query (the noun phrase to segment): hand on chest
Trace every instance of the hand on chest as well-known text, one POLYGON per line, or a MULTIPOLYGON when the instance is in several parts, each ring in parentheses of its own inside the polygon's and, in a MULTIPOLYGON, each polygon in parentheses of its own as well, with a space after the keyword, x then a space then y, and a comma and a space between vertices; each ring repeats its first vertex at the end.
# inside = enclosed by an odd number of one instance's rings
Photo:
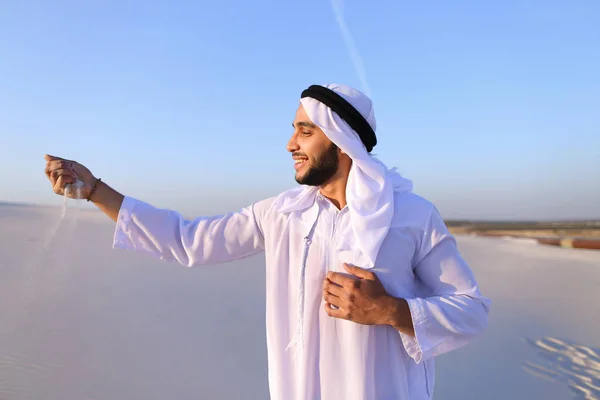
POLYGON ((325 234, 321 231, 316 231, 311 241, 311 247, 307 253, 306 266, 306 279, 314 284, 320 283, 325 279, 328 272, 334 272, 357 279, 361 278, 351 274, 344 268, 344 264, 355 266, 375 274, 382 283, 386 290, 397 295, 411 292, 414 282, 414 276, 412 268, 412 260, 415 244, 407 237, 391 233, 382 245, 374 266, 370 269, 368 260, 361 251, 349 226, 339 227, 337 232, 332 235, 325 234))

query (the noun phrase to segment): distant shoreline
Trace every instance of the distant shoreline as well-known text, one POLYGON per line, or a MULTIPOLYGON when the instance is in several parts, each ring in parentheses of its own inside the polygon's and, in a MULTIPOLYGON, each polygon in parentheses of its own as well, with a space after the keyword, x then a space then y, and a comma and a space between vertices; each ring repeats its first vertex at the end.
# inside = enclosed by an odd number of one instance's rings
POLYGON ((538 222, 509 221, 508 222, 449 220, 446 223, 451 233, 459 235, 470 235, 490 237, 500 237, 525 238, 536 241, 540 244, 569 248, 600 250, 600 221, 596 220, 538 222))
MULTIPOLYGON (((570 248, 579 248, 600 250, 600 220, 573 220, 551 221, 514 221, 456 220, 448 219, 444 221, 453 235, 470 235, 490 237, 501 237, 524 238, 535 240, 541 244, 570 248)), ((55 208, 61 207, 60 205, 42 204, 19 202, 6 202, 0 201, 0 207, 55 208)), ((85 211, 100 211, 90 206, 85 211)))

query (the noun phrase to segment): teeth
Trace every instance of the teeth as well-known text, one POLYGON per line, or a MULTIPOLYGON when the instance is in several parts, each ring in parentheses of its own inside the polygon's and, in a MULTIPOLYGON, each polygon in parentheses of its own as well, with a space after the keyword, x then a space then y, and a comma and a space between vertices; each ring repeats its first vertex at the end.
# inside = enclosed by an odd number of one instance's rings
POLYGON ((303 160, 295 160, 296 165, 298 163, 300 163, 305 161, 307 160, 301 159, 303 160))

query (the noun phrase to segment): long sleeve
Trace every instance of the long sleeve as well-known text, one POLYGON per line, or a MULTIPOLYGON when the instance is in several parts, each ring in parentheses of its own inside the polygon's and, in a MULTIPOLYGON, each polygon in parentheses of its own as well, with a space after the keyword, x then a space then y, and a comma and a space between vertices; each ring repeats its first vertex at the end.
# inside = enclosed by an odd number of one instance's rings
POLYGON ((189 267, 200 265, 223 263, 256 254, 264 250, 264 239, 256 219, 255 204, 236 212, 210 217, 199 217, 192 220, 186 220, 176 211, 156 208, 149 204, 130 197, 125 197, 118 215, 113 241, 113 248, 117 248, 142 252, 161 259, 176 262, 189 267))
POLYGON ((415 333, 415 338, 401 333, 403 343, 409 355, 418 363, 429 358, 454 350, 465 345, 486 328, 491 301, 481 294, 473 273, 458 251, 455 239, 449 232, 437 210, 433 207, 424 229, 423 237, 415 258, 415 273, 426 295, 407 300, 411 312, 415 333))

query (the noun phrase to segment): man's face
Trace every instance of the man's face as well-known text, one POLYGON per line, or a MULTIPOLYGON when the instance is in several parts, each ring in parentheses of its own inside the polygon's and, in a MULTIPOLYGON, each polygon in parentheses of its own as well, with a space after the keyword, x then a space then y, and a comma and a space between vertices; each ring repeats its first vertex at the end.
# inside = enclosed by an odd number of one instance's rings
POLYGON ((300 105, 297 111, 293 124, 294 132, 287 145, 287 150, 291 153, 295 163, 296 174, 295 179, 300 184, 314 186, 320 186, 326 183, 336 174, 339 164, 339 150, 337 146, 329 140, 322 130, 311 122, 306 113, 302 105, 300 105))

